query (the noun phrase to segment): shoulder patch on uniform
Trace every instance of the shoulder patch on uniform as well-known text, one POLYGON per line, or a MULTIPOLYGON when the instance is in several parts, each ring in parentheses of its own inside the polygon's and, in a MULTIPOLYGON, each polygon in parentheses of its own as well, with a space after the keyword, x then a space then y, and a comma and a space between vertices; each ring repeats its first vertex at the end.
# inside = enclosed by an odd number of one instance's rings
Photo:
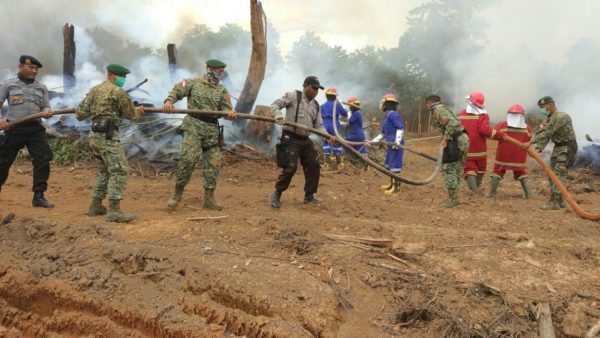
POLYGON ((184 80, 178 83, 173 86, 173 90, 175 90, 181 87, 185 87, 189 85, 189 81, 188 80, 184 80))

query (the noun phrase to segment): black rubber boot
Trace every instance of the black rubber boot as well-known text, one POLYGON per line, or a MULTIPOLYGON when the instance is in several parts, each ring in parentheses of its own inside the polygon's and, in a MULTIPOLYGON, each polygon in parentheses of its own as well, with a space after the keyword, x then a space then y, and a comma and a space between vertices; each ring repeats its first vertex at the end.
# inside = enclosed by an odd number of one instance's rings
POLYGON ((476 177, 476 181, 478 189, 481 185, 483 180, 484 174, 480 174, 478 173, 476 177))
POLYGON ((478 188, 476 176, 473 176, 471 175, 466 177, 466 181, 469 189, 469 194, 470 196, 474 196, 477 194, 478 188))
POLYGON ((490 187, 490 191, 488 195, 488 197, 492 198, 496 197, 496 194, 500 179, 499 177, 494 176, 491 178, 490 187))
POLYGON ((280 201, 282 194, 282 192, 274 191, 271 196, 271 207, 275 209, 279 209, 281 206, 281 201, 280 201))
POLYGON ((45 199, 44 194, 43 192, 34 192, 34 195, 32 201, 32 206, 35 207, 48 208, 52 208, 55 206, 54 205, 45 199))
POLYGON ((527 177, 523 178, 521 178, 520 181, 522 188, 524 192, 524 197, 527 199, 529 199, 533 197, 533 193, 531 188, 529 184, 529 181, 527 177))
POLYGON ((319 200, 315 198, 313 193, 305 193, 304 199, 304 203, 307 204, 315 204, 320 203, 320 200, 319 200))

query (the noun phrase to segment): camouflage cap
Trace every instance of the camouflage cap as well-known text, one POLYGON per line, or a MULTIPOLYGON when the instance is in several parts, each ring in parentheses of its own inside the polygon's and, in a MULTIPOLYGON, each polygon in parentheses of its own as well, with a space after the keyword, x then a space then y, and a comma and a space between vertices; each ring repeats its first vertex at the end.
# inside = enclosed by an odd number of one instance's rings
POLYGON ((126 68, 125 67, 118 64, 109 64, 107 67, 107 71, 113 74, 120 76, 124 76, 130 73, 130 71, 126 68))
POLYGON ((224 68, 227 66, 224 62, 217 59, 210 59, 206 61, 206 65, 209 67, 216 68, 224 68))
POLYGON ((554 101, 552 97, 548 96, 545 96, 538 100, 538 106, 541 107, 546 104, 550 103, 554 103, 554 101))
POLYGON ((19 59, 19 63, 22 65, 36 65, 39 67, 37 68, 42 68, 42 66, 41 62, 36 59, 35 57, 27 55, 21 55, 19 59))

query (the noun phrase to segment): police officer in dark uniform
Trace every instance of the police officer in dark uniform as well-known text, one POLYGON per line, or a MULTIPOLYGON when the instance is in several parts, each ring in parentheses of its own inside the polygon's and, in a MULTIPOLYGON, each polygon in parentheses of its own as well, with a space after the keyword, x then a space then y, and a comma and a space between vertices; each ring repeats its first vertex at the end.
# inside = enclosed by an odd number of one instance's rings
POLYGON ((50 162, 52 158, 52 153, 46 138, 45 129, 41 122, 41 118, 13 126, 9 126, 9 122, 17 120, 33 114, 42 112, 45 119, 53 116, 49 103, 47 86, 35 80, 39 69, 43 66, 36 58, 23 54, 19 59, 19 70, 17 78, 7 80, 0 83, 0 107, 8 98, 8 112, 6 118, 0 118, 0 131, 4 131, 3 140, 0 141, 0 190, 8 178, 9 170, 20 149, 26 147, 32 158, 33 166, 33 198, 32 203, 33 207, 53 208, 53 204, 45 199, 44 193, 47 189, 47 183, 50 171, 50 162))

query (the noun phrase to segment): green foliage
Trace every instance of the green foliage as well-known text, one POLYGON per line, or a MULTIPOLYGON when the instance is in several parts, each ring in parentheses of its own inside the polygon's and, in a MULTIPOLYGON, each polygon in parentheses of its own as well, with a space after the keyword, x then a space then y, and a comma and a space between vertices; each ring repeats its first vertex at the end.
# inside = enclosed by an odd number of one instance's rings
POLYGON ((54 159, 54 164, 59 165, 65 165, 73 163, 77 161, 89 161, 93 159, 93 155, 90 149, 87 141, 79 140, 74 141, 64 137, 62 138, 55 138, 50 140, 49 143, 53 153, 54 159))

